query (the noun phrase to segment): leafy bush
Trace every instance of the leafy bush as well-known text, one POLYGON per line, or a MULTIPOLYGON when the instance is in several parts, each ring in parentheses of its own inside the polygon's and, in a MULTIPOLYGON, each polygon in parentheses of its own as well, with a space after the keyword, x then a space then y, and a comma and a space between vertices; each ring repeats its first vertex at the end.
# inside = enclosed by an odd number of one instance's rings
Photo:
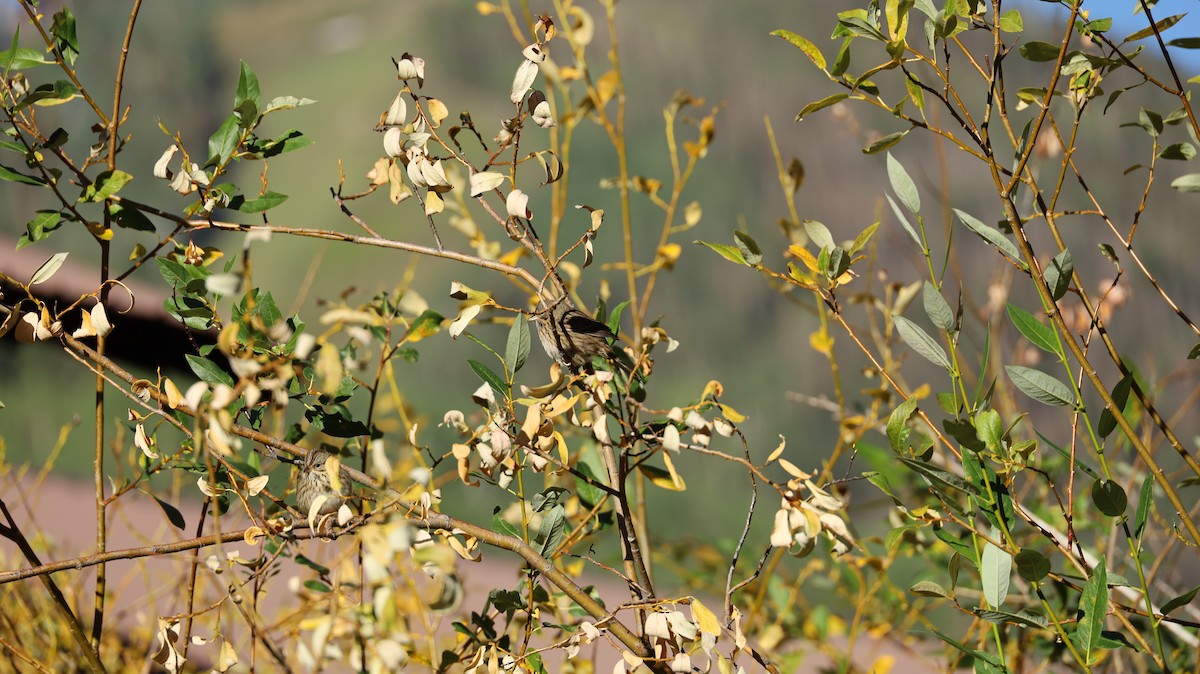
MULTIPOLYGON (((21 169, 0 166, 0 178, 49 195, 55 206, 32 213, 18 247, 89 238, 99 252, 100 285, 64 308, 39 291, 69 257, 56 252, 1 305, 3 328, 22 342, 47 341, 97 375, 95 475, 98 528, 96 554, 43 563, 7 509, 0 531, 21 553, 0 576, 21 616, 55 611, 55 639, 30 640, 14 629, 3 645, 20 662, 96 669, 129 667, 128 651, 105 622, 110 560, 189 557, 175 611, 145 633, 123 634, 171 672, 202 661, 219 670, 262 659, 272 668, 468 671, 588 671, 606 656, 621 671, 793 671, 816 648, 850 672, 856 644, 899 628, 944 647, 941 666, 999 673, 1054 666, 1169 671, 1194 667, 1197 641, 1187 572, 1200 536, 1182 493, 1200 474, 1143 366, 1107 330, 1131 292, 1125 264, 1196 337, 1198 330, 1138 253, 1134 238, 1163 160, 1191 160, 1199 128, 1169 51, 1196 43, 1162 38, 1178 18, 1157 21, 1115 43, 1110 23, 1069 6, 1061 45, 1029 39, 1020 11, 968 0, 875 3, 836 15, 834 60, 809 38, 779 29, 837 88, 796 115, 860 105, 886 113, 897 129, 864 147, 886 167, 886 218, 856 231, 803 218, 794 202, 805 168, 773 148, 788 213, 776 242, 734 231, 731 243, 703 242, 717 274, 730 262, 759 272, 769 287, 813 308, 820 322, 808 343, 830 363, 831 409, 839 434, 818 469, 806 472, 784 442, 762 451, 717 380, 689 399, 656 399, 656 366, 677 344, 654 306, 655 291, 681 255, 702 205, 686 201, 690 179, 715 138, 716 111, 682 92, 663 107, 670 178, 643 178, 629 164, 626 94, 611 3, 602 19, 573 4, 551 18, 484 3, 518 37, 509 112, 494 137, 464 111, 455 119, 422 58, 404 52, 393 60, 398 91, 376 123, 381 156, 350 160, 329 198, 345 217, 338 229, 274 224, 272 211, 289 198, 269 170, 312 142, 301 130, 271 131, 307 98, 266 96, 252 67, 241 62, 233 103, 207 143, 183 136, 162 112, 166 146, 150 175, 188 201, 184 208, 130 198, 121 60, 108 110, 78 74, 83 52, 69 8, 48 17, 20 2, 41 43, 31 48, 17 33, 1 57, 6 124, 0 146, 21 169), (251 257, 275 236, 401 251, 495 274, 511 286, 451 286, 457 316, 443 317, 407 285, 356 303, 328 278, 325 313, 313 325, 285 311, 255 279, 251 257), (170 292, 163 309, 194 337, 188 374, 161 369, 142 375, 104 355, 122 321, 111 295, 139 267, 153 266, 170 292), (648 493, 660 489, 693 504, 679 458, 686 454, 736 466, 749 486, 720 496, 749 504, 741 536, 728 545, 678 543, 705 530, 652 531, 648 493), (1135 93, 1145 106, 1170 101, 1173 112, 1138 111, 1149 159, 1126 173, 1140 191, 1129 224, 1110 214, 1127 206, 1125 194, 1093 191, 1080 127, 1089 117, 1123 113, 1135 93), (461 409, 435 410, 403 395, 404 367, 444 333, 487 356, 464 359, 482 384, 457 392, 461 409), (195 535, 108 551, 105 516, 144 491, 183 532, 180 490, 194 481, 203 500, 195 535), (926 187, 889 151, 901 143, 962 153, 966 179, 991 186, 987 202, 966 206, 926 187), (584 124, 598 127, 617 157, 615 216, 568 193, 571 165, 589 159, 571 140, 584 124), (494 549, 521 562, 519 580, 476 597, 464 588, 462 564, 494 549), (77 597, 58 588, 52 573, 97 566, 95 616, 86 634, 77 597), (399 215, 428 225, 421 242, 384 235, 358 205, 388 200, 399 215), (882 228, 894 228, 918 252, 926 278, 893 280, 884 266, 905 253, 880 245, 882 228), (635 250, 631 201, 648 201, 661 217, 653 251, 635 250), (484 523, 442 489, 485 486, 500 500, 484 523), (617 605, 584 581, 588 569, 614 578, 629 594, 617 605), (885 507, 848 508, 852 485, 860 481, 888 499, 885 507), (554 361, 547 381, 525 368, 535 337, 554 361), (594 313, 579 292, 582 278, 609 270, 594 313), (673 593, 664 577, 675 562, 702 597, 673 593), (619 236, 622 256, 597 266, 596 238, 619 236), (1077 219, 1106 228, 1110 243, 1062 227, 1077 219), (333 560, 316 559, 304 540, 335 541, 333 560), (608 61, 592 64, 588 49, 607 31, 608 61), (988 302, 975 302, 969 290, 985 274, 988 302), (423 419, 437 420, 453 440, 434 439, 423 419), (292 561, 305 577, 290 585, 280 577, 292 561), (852 75, 850 52, 877 64, 852 75), (504 326, 504 342, 490 342, 485 324, 504 326), (81 126, 61 111, 79 109, 93 117, 81 126), (105 455, 111 435, 125 451, 105 455), (862 382, 843 374, 862 364, 862 382)), ((1200 180, 1186 174, 1171 185, 1192 192, 1200 180)))

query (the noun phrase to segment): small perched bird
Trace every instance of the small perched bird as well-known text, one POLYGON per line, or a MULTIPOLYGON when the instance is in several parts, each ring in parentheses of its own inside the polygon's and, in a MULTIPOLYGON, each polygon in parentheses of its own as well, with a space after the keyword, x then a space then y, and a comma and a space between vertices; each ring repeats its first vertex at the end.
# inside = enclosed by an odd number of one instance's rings
POLYGON ((316 515, 326 515, 336 512, 346 501, 350 493, 350 481, 339 474, 340 490, 333 491, 329 474, 326 469, 326 461, 332 455, 324 450, 313 450, 308 453, 299 469, 296 488, 297 507, 303 513, 307 515, 319 495, 327 496, 316 515))
POLYGON ((568 297, 554 301, 549 310, 545 310, 534 316, 540 340, 547 354, 570 373, 593 372, 592 358, 599 357, 608 360, 627 374, 631 373, 632 369, 627 357, 618 353, 610 343, 617 338, 607 325, 589 316, 574 306, 568 297))

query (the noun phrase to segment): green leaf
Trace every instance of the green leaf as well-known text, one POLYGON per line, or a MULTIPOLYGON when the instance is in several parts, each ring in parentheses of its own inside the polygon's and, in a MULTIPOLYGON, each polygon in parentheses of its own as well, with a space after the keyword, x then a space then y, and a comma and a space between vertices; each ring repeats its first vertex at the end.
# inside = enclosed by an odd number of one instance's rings
POLYGON ((1176 14, 1160 20, 1151 26, 1135 32, 1126 37, 1123 42, 1130 42, 1143 39, 1165 31, 1177 23, 1187 15, 1185 14, 1176 14))
POLYGON ((263 212, 279 205, 288 199, 287 195, 268 190, 263 194, 253 199, 246 199, 242 194, 230 200, 229 206, 242 212, 249 213, 254 213, 263 212))
POLYGON ((1006 306, 1010 319, 1021 334, 1034 345, 1047 352, 1062 355, 1061 347, 1056 338, 1056 334, 1053 328, 1042 323, 1034 316, 1025 310, 1010 303, 1006 306))
POLYGON ((493 529, 498 532, 504 534, 517 538, 522 538, 521 532, 508 522, 504 518, 500 516, 501 508, 497 505, 493 511, 493 529))
POLYGON ((290 109, 315 103, 316 101, 312 99, 287 96, 281 96, 271 100, 263 111, 263 115, 280 110, 290 109))
POLYGON ((47 238, 61 226, 61 213, 53 210, 39 210, 38 214, 26 225, 26 234, 22 236, 17 246, 18 250, 23 247, 47 238))
POLYGON ((831 233, 823 223, 815 220, 803 220, 803 226, 808 237, 822 250, 831 249, 836 246, 831 233))
POLYGON ((751 266, 757 266, 761 263, 763 255, 760 248, 754 239, 748 234, 739 230, 735 230, 734 234, 735 244, 747 264, 751 266))
POLYGON ((237 115, 231 114, 224 121, 208 141, 209 158, 205 165, 218 165, 227 163, 236 149, 241 138, 241 131, 239 127, 237 115))
POLYGON ((1020 13, 1017 9, 1011 9, 1000 16, 997 24, 1001 31, 1012 33, 1019 33, 1023 31, 1023 20, 1020 13))
POLYGON ((820 50, 809 40, 788 30, 781 29, 770 32, 770 35, 779 37, 789 42, 798 48, 819 68, 824 71, 826 68, 826 61, 820 50))
POLYGON ((1153 502, 1154 483, 1155 479, 1153 474, 1148 474, 1142 483, 1139 493, 1139 500, 1135 518, 1134 534, 1136 538, 1140 539, 1148 519, 1153 502))
POLYGON ((1127 497, 1125 491, 1117 482, 1105 479, 1098 479, 1093 482, 1091 489, 1091 495, 1093 503, 1102 514, 1111 517, 1118 517, 1123 516, 1127 508, 1127 497))
POLYGON ((935 490, 944 495, 946 493, 938 487, 947 487, 971 496, 980 496, 979 489, 959 476, 933 464, 916 459, 912 459, 902 456, 898 459, 903 463, 928 480, 935 490))
POLYGON ((184 354, 189 366, 199 379, 209 384, 214 385, 224 384, 233 387, 235 383, 231 376, 212 361, 202 357, 191 354, 184 354))
POLYGON ((887 157, 887 170, 892 189, 900 201, 914 215, 919 213, 921 207, 919 194, 914 182, 908 173, 898 161, 888 152, 887 157))
POLYGON ((810 103, 803 107, 799 113, 795 116, 795 121, 798 122, 812 113, 831 106, 850 97, 845 93, 836 93, 817 101, 810 103))
POLYGON ((898 453, 902 453, 906 449, 905 440, 911 431, 907 426, 907 421, 917 409, 918 401, 914 398, 909 398, 896 407, 889 416, 885 431, 893 450, 898 453))
POLYGON ((874 154, 888 149, 898 144, 911 130, 911 128, 889 134, 881 138, 862 150, 863 154, 874 154))
POLYGON ((1105 438, 1114 431, 1117 425, 1115 414, 1119 413, 1123 414, 1132 386, 1132 375, 1128 375, 1115 385, 1110 395, 1117 409, 1111 409, 1106 406, 1102 411, 1097 426, 1097 431, 1101 438, 1105 438))
POLYGON ((1045 62, 1057 60, 1061 49, 1059 45, 1054 45, 1049 43, 1038 41, 1031 41, 1022 45, 1019 49, 1021 56, 1027 60, 1035 62, 1045 62))
POLYGON ((1185 161, 1189 161, 1195 157, 1197 153, 1196 149, 1190 142, 1182 142, 1169 145, 1163 149, 1159 156, 1164 159, 1185 161))
POLYGON ((900 337, 908 346, 931 362, 942 367, 949 372, 953 369, 946 353, 938 343, 918 325, 900 315, 894 315, 893 319, 900 337))
MULTIPOLYGON (((1047 628, 1049 623, 1045 617, 1041 615, 1028 610, 1022 610, 1015 613, 1004 611, 973 608, 971 612, 983 619, 996 624, 1016 624, 1024 627, 1039 628, 1047 628)), ((1000 674, 1008 670, 992 669, 1000 674)))
POLYGON ((53 83, 47 83, 39 86, 29 93, 12 109, 14 113, 36 104, 43 107, 63 104, 78 96, 78 90, 72 82, 65 80, 59 80, 53 83))
POLYGON ((154 497, 153 497, 164 512, 170 523, 178 529, 182 531, 186 529, 186 523, 185 519, 179 510, 171 504, 155 496, 154 497))
POLYGON ((952 599, 953 595, 939 584, 933 581, 925 580, 917 582, 909 588, 909 592, 917 595, 926 597, 937 596, 952 599))
POLYGON ((565 536, 566 521, 565 510, 562 505, 555 505, 543 517, 537 538, 541 541, 539 551, 541 555, 545 556, 554 552, 565 536))
POLYGON ((974 421, 974 426, 977 438, 991 451, 997 451, 1003 446, 1004 430, 1000 414, 994 409, 985 409, 978 413, 974 421))
POLYGON ((47 281, 59 270, 68 255, 68 252, 60 252, 53 255, 34 272, 29 283, 30 286, 37 285, 47 281))
POLYGON ((15 47, 15 35, 14 37, 14 46, 8 50, 0 51, 0 64, 6 64, 5 70, 22 70, 41 65, 51 64, 55 61, 44 58, 44 52, 30 48, 15 47))
POLYGON ((1195 173, 1182 176, 1171 182, 1171 187, 1183 192, 1200 192, 1200 173, 1195 173))
POLYGON ((1074 636, 1077 646, 1084 651, 1084 662, 1091 662, 1093 650, 1097 650, 1104 624, 1108 603, 1108 588, 1105 556, 1101 555, 1090 579, 1085 583, 1079 605, 1080 616, 1074 636))
POLYGON ((878 228, 879 222, 877 221, 862 231, 855 239, 848 252, 852 255, 859 253, 868 243, 878 228))
POLYGON ((1166 615, 1176 609, 1189 604, 1200 590, 1200 586, 1198 586, 1170 600, 1163 605, 1160 611, 1162 615, 1166 615))
POLYGON ((924 310, 934 325, 948 331, 955 330, 955 320, 954 313, 942 295, 932 283, 925 281, 922 295, 924 310))
POLYGON ((1069 248, 1065 248, 1048 263, 1044 268, 1043 273, 1044 279, 1053 299, 1057 301, 1063 297, 1069 288, 1073 272, 1073 261, 1069 248))
POLYGON ((240 73, 234 105, 234 109, 240 109, 244 102, 253 102, 255 110, 255 117, 257 114, 257 109, 261 107, 261 97, 259 81, 257 77, 250 67, 244 61, 240 61, 240 73))
POLYGON ((1027 395, 1036 400, 1045 404, 1054 406, 1075 405, 1075 398, 1069 387, 1050 375, 1035 369, 1022 366, 1005 365, 1005 370, 1009 377, 1018 388, 1027 395))
POLYGON ((924 251, 924 246, 921 241, 919 236, 906 217, 895 202, 890 195, 884 194, 897 219, 916 244, 924 251))
POLYGON ((1179 38, 1171 40, 1166 43, 1169 46, 1186 49, 1200 49, 1200 37, 1189 37, 1185 38, 1179 38))
MULTIPOLYGON (((999 607, 1006 599, 1011 579, 1012 557, 1005 551, 989 542, 984 541, 980 562, 980 569, 983 594, 989 605, 993 607, 999 607)), ((999 530, 993 526, 991 530, 991 535, 994 539, 999 537, 999 530)))
POLYGON ((1017 572, 1021 577, 1030 582, 1037 582, 1048 575, 1051 570, 1051 564, 1048 558, 1041 553, 1030 548, 1024 548, 1015 557, 1017 572))
POLYGON ((80 48, 76 33, 76 19, 69 9, 64 8, 54 14, 50 33, 56 38, 55 46, 62 55, 65 63, 73 67, 80 53, 80 48))
POLYGON ((86 188, 84 196, 85 201, 100 202, 115 194, 133 179, 132 175, 119 170, 101 172, 94 182, 86 188))
POLYGON ((1156 112, 1143 107, 1139 111, 1139 115, 1137 125, 1147 132, 1147 134, 1154 138, 1158 137, 1162 133, 1163 127, 1163 123, 1162 116, 1156 112))
POLYGON ((987 242, 997 247, 1003 253, 1020 265, 1022 269, 1026 268, 1019 251, 1013 242, 997 229, 986 225, 971 215, 959 209, 954 209, 954 212, 965 226, 987 242))
MULTIPOLYGON (((212 274, 207 269, 196 265, 185 264, 163 257, 156 257, 155 261, 161 275, 168 285, 176 289, 185 289, 197 281, 201 281, 212 274)), ((198 287, 203 287, 201 283, 198 287)))
POLYGON ((729 261, 739 264, 749 266, 747 262, 736 247, 725 244, 720 244, 712 243, 700 240, 697 240, 692 243, 703 245, 713 250, 729 261))
POLYGON ((854 35, 868 38, 883 42, 889 41, 873 23, 867 20, 865 10, 858 10, 851 10, 839 13, 838 26, 831 37, 836 38, 845 35, 854 35))
POLYGON ((274 139, 257 141, 253 147, 246 149, 260 154, 264 157, 272 157, 303 148, 313 144, 313 140, 298 130, 293 129, 274 139))
POLYGON ((582 479, 576 478, 576 492, 579 498, 589 509, 600 503, 606 494, 604 490, 597 486, 605 483, 597 475, 597 471, 593 469, 585 458, 581 458, 576 467, 579 472, 591 480, 595 485, 582 479))
POLYGON ((120 227, 139 231, 154 232, 155 228, 152 222, 138 209, 116 202, 107 204, 107 209, 114 222, 120 227))
POLYGON ((0 180, 38 186, 46 185, 45 181, 40 178, 23 174, 11 169, 6 166, 0 165, 0 180))
POLYGON ((509 391, 507 383, 483 364, 474 360, 468 360, 469 366, 481 380, 488 384, 493 390, 496 395, 497 402, 508 400, 509 395, 509 391))
POLYGON ((511 327, 507 339, 505 357, 505 365, 512 374, 519 371, 527 360, 531 345, 531 339, 528 327, 528 321, 524 314, 518 314, 511 327))

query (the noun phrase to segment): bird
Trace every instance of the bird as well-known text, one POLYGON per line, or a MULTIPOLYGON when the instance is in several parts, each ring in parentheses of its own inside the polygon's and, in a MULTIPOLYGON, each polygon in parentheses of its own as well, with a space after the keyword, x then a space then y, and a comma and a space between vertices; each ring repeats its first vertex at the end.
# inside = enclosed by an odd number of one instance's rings
POLYGON ((611 343, 618 338, 607 325, 589 316, 574 306, 568 297, 552 301, 549 307, 534 315, 540 341, 548 356, 569 372, 576 374, 581 372, 592 373, 594 369, 592 361, 594 357, 599 357, 612 363, 626 374, 632 374, 633 369, 627 356, 618 352, 611 343))
POLYGON ((339 474, 339 488, 336 492, 332 487, 330 476, 326 468, 326 463, 331 454, 324 450, 310 450, 299 468, 296 489, 297 508, 303 513, 309 514, 312 506, 319 496, 323 495, 326 497, 316 514, 325 515, 336 512, 346 501, 350 493, 350 481, 339 474))

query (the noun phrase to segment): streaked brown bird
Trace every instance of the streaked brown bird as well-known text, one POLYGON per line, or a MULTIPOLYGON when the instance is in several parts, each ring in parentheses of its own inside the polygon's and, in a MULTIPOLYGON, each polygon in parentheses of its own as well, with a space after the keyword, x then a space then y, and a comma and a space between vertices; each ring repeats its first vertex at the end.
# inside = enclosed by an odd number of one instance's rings
POLYGON ((343 475, 339 475, 340 490, 333 490, 329 474, 326 468, 326 463, 331 454, 324 450, 311 450, 306 456, 299 468, 296 487, 296 498, 298 510, 307 515, 316 499, 322 495, 327 496, 316 514, 325 515, 336 512, 346 501, 350 494, 350 481, 343 475))
POLYGON ((628 375, 633 370, 627 358, 618 353, 611 343, 617 338, 607 325, 589 316, 574 306, 568 297, 553 301, 550 309, 535 315, 539 338, 546 353, 570 373, 593 372, 592 357, 599 357, 608 361, 628 375))

